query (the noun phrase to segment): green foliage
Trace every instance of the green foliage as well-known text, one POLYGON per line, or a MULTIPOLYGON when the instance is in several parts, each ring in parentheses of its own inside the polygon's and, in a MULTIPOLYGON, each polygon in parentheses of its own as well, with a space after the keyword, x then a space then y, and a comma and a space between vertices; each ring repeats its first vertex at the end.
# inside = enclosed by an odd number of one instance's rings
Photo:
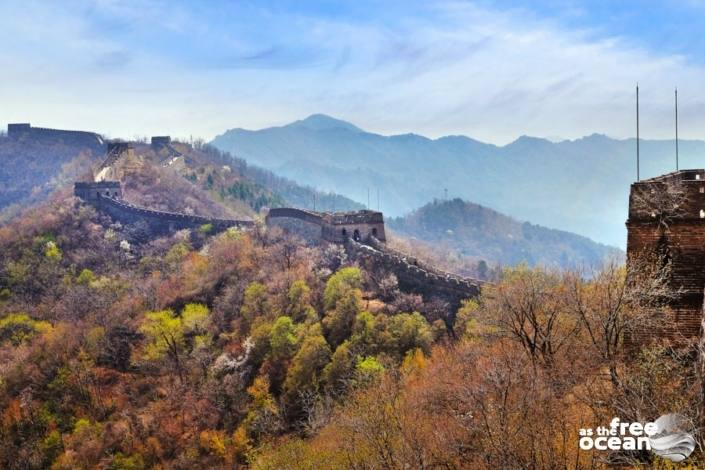
POLYGON ((122 453, 118 452, 113 459, 111 464, 109 468, 112 470, 142 470, 147 468, 144 461, 143 457, 139 454, 126 455, 122 453))
POLYGON ((209 223, 201 225, 198 229, 198 232, 202 234, 208 234, 212 232, 213 230, 213 225, 210 223, 209 223))
POLYGON ((293 353, 297 343, 296 328, 291 318, 287 316, 282 316, 277 318, 270 332, 270 340, 271 354, 274 359, 279 360, 290 357, 293 353))
POLYGON ((385 370, 384 366, 373 356, 361 357, 363 356, 358 356, 355 368, 355 378, 357 383, 366 383, 380 376, 385 370))
POLYGON ((333 354, 330 362, 325 368, 322 376, 328 390, 334 395, 339 395, 343 393, 347 390, 349 383, 353 380, 356 364, 356 360, 354 355, 351 350, 351 346, 350 341, 345 341, 337 347, 333 354))
POLYGON ((45 246, 44 253, 46 258, 52 261, 60 261, 62 258, 62 253, 57 244, 53 241, 48 241, 45 246))
POLYGON ((25 314, 10 314, 0 319, 0 344, 8 342, 16 346, 38 333, 49 331, 52 325, 47 322, 34 320, 25 314))
POLYGON ((284 385, 284 391, 286 399, 291 403, 296 402, 300 399, 301 393, 305 391, 316 391, 318 388, 320 375, 324 368, 330 360, 331 352, 329 345, 320 333, 314 329, 304 340, 299 350, 294 357, 288 371, 284 385))
POLYGON ((206 331, 206 328, 209 321, 209 310, 205 305, 193 303, 188 303, 183 309, 181 313, 181 322, 185 332, 188 333, 202 333, 206 331))
POLYGON ((387 330, 389 338, 388 341, 388 351, 395 352, 400 360, 409 351, 418 348, 428 355, 431 346, 433 337, 430 326, 423 317, 417 312, 410 314, 404 313, 395 315, 390 318, 387 330))
POLYGON ((251 325, 259 318, 266 318, 269 312, 268 301, 268 295, 266 287, 262 284, 258 282, 253 282, 245 289, 243 303, 241 309, 241 313, 244 319, 251 325))
POLYGON ((93 272, 89 269, 88 268, 84 268, 76 279, 77 283, 84 285, 89 285, 96 280, 93 272))
POLYGON ((323 322, 328 340, 334 348, 350 336, 354 322, 362 307, 362 298, 359 289, 354 288, 344 289, 341 296, 336 301, 334 309, 324 318, 323 322))
POLYGON ((144 355, 146 359, 159 359, 171 351, 178 351, 184 347, 184 332, 182 323, 180 318, 175 316, 171 310, 148 312, 139 330, 146 336, 148 342, 144 350, 144 355))
POLYGON ((53 430, 48 432, 44 438, 41 443, 41 450, 44 456, 44 461, 50 463, 54 461, 63 449, 63 444, 61 434, 58 430, 53 430))
POLYGON ((315 310, 311 305, 311 290, 304 280, 297 280, 292 284, 287 293, 287 298, 288 302, 287 311, 288 315, 296 322, 314 322, 318 319, 315 310))
POLYGON ((183 242, 179 242, 172 247, 167 253, 164 258, 167 263, 171 265, 175 265, 181 262, 186 256, 190 250, 189 246, 183 242))
POLYGON ((339 270, 330 277, 326 284, 324 292, 324 305, 327 310, 333 309, 337 303, 348 291, 361 288, 362 282, 362 276, 360 270, 354 267, 347 267, 339 270))
POLYGON ((200 304, 187 304, 182 311, 180 316, 176 316, 172 310, 155 311, 147 313, 140 327, 140 331, 145 335, 146 341, 143 352, 144 358, 148 360, 157 360, 167 356, 171 359, 181 378, 182 372, 182 356, 192 350, 210 345, 211 335, 206 331, 210 320, 208 308, 200 304), (186 341, 191 338, 191 342, 186 341))

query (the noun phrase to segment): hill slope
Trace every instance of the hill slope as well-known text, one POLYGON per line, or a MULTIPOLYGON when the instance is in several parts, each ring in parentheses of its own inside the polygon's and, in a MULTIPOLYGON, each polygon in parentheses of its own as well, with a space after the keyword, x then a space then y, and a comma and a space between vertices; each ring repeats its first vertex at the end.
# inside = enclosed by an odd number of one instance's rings
POLYGON ((531 224, 527 222, 523 223, 488 208, 457 199, 446 201, 432 202, 403 217, 387 220, 388 226, 402 235, 430 243, 438 248, 456 251, 462 256, 504 265, 513 265, 524 262, 531 266, 538 265, 568 269, 579 267, 598 267, 609 257, 621 258, 622 254, 620 250, 596 243, 584 237, 571 233, 531 224))
MULTIPOLYGON (((578 233, 607 244, 624 246, 629 185, 635 177, 634 139, 616 140, 600 135, 592 135, 578 140, 555 143, 543 139, 523 137, 501 148, 462 136, 451 136, 434 139, 412 134, 385 136, 366 132, 346 122, 318 114, 285 126, 256 130, 232 129, 213 139, 213 145, 298 182, 337 192, 358 201, 367 201, 367 188, 371 188, 374 207, 377 187, 381 193, 381 208, 385 214, 399 216, 443 195, 446 187, 452 196, 474 201, 520 219, 578 233)), ((648 177, 672 170, 674 145, 671 141, 647 141, 642 141, 642 177, 648 177)), ((681 167, 703 166, 698 158, 705 153, 705 142, 684 140, 680 145, 681 167)))
MULTIPOLYGON (((136 163, 141 170, 125 180, 128 199, 132 198, 133 202, 158 209, 195 211, 205 211, 204 215, 223 215, 227 213, 215 207, 210 199, 240 201, 234 211, 241 213, 253 209, 257 211, 263 207, 286 205, 310 209, 314 207, 324 210, 350 210, 362 208, 361 204, 331 192, 321 192, 275 175, 271 172, 247 164, 244 160, 235 159, 213 147, 197 143, 193 146, 181 143, 174 143, 184 157, 169 163, 166 154, 153 152, 147 144, 137 144, 137 154, 142 156, 136 163), (183 178, 169 178, 175 173, 183 178), (211 193, 209 198, 203 191, 211 193)), ((105 157, 101 150, 50 139, 33 139, 27 136, 19 141, 0 134, 0 222, 9 220, 23 209, 44 200, 54 191, 70 188, 77 179, 90 177, 90 169, 105 157)))

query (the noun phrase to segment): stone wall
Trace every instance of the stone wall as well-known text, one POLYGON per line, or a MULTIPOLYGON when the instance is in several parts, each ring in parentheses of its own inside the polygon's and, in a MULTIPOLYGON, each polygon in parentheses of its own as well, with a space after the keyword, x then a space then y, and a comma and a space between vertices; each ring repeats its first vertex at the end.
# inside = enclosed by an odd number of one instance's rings
POLYGON ((36 127, 32 127, 29 123, 15 123, 13 124, 8 124, 8 137, 15 139, 20 139, 26 137, 41 140, 53 140, 60 141, 66 144, 79 145, 86 147, 95 149, 102 148, 105 142, 99 134, 91 132, 53 129, 36 127))
POLYGON ((320 235, 323 240, 336 243, 344 243, 349 237, 359 241, 372 237, 382 241, 386 241, 383 217, 382 212, 368 211, 363 211, 339 213, 323 213, 293 208, 275 208, 270 210, 267 216, 267 224, 271 223, 276 219, 284 218, 297 219, 308 223, 317 225, 321 227, 320 235))
POLYGON ((77 182, 74 186, 74 194, 85 201, 91 203, 98 201, 103 197, 118 199, 122 199, 121 183, 117 181, 101 181, 99 182, 77 182))
POLYGON ((433 268, 420 262, 415 258, 390 249, 375 239, 369 239, 372 246, 348 239, 346 247, 350 257, 369 268, 384 270, 394 273, 398 280, 400 287, 403 291, 417 293, 423 296, 425 300, 439 299, 447 301, 453 313, 460 305, 462 300, 476 297, 480 294, 481 282, 477 280, 465 278, 433 268))
POLYGON ((215 218, 172 212, 154 210, 137 206, 122 200, 122 195, 120 183, 116 181, 101 181, 99 182, 76 182, 74 188, 74 194, 95 207, 111 216, 115 220, 125 224, 133 224, 141 221, 146 222, 155 233, 159 233, 187 228, 197 228, 210 224, 216 232, 232 227, 244 228, 254 226, 254 221, 215 218))
POLYGON ((627 265, 630 270, 646 259, 653 259, 657 262, 670 265, 667 283, 674 296, 659 313, 666 318, 660 331, 646 331, 637 325, 630 326, 630 334, 633 340, 642 341, 657 335, 676 340, 687 340, 699 337, 705 284, 705 170, 684 170, 635 183, 631 185, 629 217, 626 224, 628 230, 627 249, 627 265))

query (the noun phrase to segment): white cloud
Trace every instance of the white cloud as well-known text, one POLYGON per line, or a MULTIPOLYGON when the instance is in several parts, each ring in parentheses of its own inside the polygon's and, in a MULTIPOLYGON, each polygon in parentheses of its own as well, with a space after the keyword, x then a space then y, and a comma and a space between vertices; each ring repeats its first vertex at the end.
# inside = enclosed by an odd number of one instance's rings
POLYGON ((0 7, 0 42, 17 45, 0 50, 0 64, 6 72, 0 91, 0 122, 31 120, 42 125, 93 129, 113 135, 160 134, 213 136, 232 126, 256 127, 280 124, 319 111, 347 119, 365 128, 386 133, 413 132, 435 136, 460 133, 502 144, 524 134, 573 138, 597 131, 622 138, 633 135, 634 83, 641 83, 643 136, 670 137, 672 128, 672 88, 678 84, 683 138, 702 137, 697 130, 705 128, 705 93, 700 86, 705 76, 702 66, 689 64, 684 57, 660 55, 618 37, 603 37, 601 32, 570 30, 521 10, 498 11, 462 2, 443 2, 405 15, 402 10, 381 20, 348 20, 291 12, 270 12, 258 7, 247 7, 245 15, 222 12, 233 24, 206 15, 182 6, 145 1, 138 6, 112 1, 76 2, 68 9, 55 3, 29 3, 22 8, 0 7))

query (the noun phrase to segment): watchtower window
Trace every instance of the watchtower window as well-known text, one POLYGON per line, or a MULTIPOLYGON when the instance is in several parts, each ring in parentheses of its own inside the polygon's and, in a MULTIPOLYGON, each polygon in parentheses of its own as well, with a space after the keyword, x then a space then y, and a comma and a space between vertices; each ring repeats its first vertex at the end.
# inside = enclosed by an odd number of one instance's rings
POLYGON ((347 237, 347 233, 346 229, 342 229, 342 235, 345 239, 347 237))
POLYGON ((100 192, 98 192, 100 191, 96 192, 96 196, 99 197, 100 197, 100 192))
POLYGON ((700 214, 699 214, 701 219, 705 218, 705 210, 700 209, 700 214))
POLYGON ((701 194, 704 193, 705 193, 705 187, 701 187, 700 186, 699 191, 701 194))
POLYGON ((353 235, 353 239, 356 241, 360 241, 361 238, 359 230, 355 229, 353 235))
POLYGON ((108 191, 106 191, 105 195, 109 197, 110 196, 110 192, 108 191))
POLYGON ((372 231, 372 235, 375 237, 377 237, 377 228, 373 228, 372 231))

